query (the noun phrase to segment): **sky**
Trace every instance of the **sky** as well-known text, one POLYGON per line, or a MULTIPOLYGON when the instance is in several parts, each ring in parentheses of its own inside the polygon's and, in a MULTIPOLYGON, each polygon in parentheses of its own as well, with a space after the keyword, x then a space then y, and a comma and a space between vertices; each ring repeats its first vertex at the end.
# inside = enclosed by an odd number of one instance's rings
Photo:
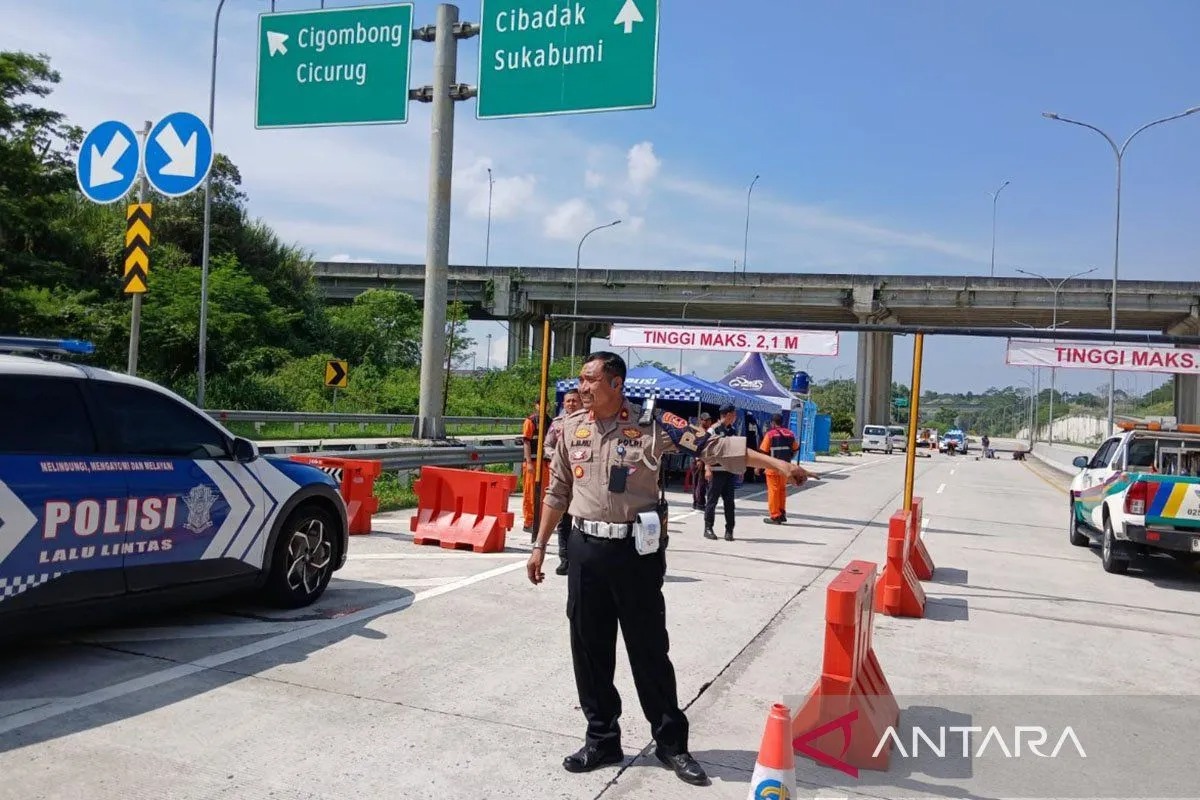
MULTIPOLYGON (((748 187, 755 176, 747 257, 750 272, 988 275, 996 209, 996 276, 1018 276, 1017 267, 1058 279, 1096 266, 1093 277, 1112 278, 1116 159, 1098 133, 1041 117, 1048 110, 1096 125, 1120 142, 1144 123, 1200 105, 1200 50, 1194 48, 1200 5, 1191 0, 1101 4, 1085 0, 838 2, 662 0, 657 103, 654 109, 499 120, 476 120, 474 99, 457 104, 450 263, 508 265, 573 267, 580 234, 619 217, 624 223, 589 237, 582 256, 585 268, 731 270, 743 252, 748 187), (487 235, 489 166, 494 174, 490 244, 487 235), (993 205, 992 191, 1010 180, 993 205)), ((411 103, 409 124, 255 130, 257 16, 264 12, 315 9, 321 0, 227 0, 221 17, 214 125, 216 146, 240 167, 251 213, 318 259, 418 263, 424 262, 429 155, 429 105, 411 103)), ((84 129, 117 118, 134 127, 181 109, 207 117, 214 0, 0 0, 0 48, 46 53, 64 80, 46 102, 84 129)), ((1121 278, 1197 280, 1200 204, 1199 114, 1149 129, 1132 142, 1123 162, 1121 278)), ((941 337, 926 342, 923 389, 962 391, 1029 382, 1029 370, 1004 366, 1004 341, 941 337)), ((855 375, 855 335, 844 333, 837 358, 796 358, 817 379, 855 375)), ((477 324, 478 364, 500 364, 508 351, 503 324, 477 324)), ((718 378, 737 354, 687 352, 683 369, 718 378)), ((1107 372, 1060 369, 1058 387, 1075 392, 1107 385, 1107 372)), ((413 43, 412 86, 431 80, 433 45, 413 43)), ((459 81, 476 83, 479 38, 459 44, 459 81)), ((910 381, 911 337, 896 340, 894 378, 910 381)), ((1118 387, 1141 394, 1167 377, 1119 373, 1118 387)), ((677 365, 679 352, 642 350, 632 356, 677 365)), ((417 2, 415 24, 433 23, 437 4, 417 2)), ((480 0, 462 0, 459 19, 479 21, 480 0)), ((327 8, 373 4, 365 0, 324 0, 327 8)))

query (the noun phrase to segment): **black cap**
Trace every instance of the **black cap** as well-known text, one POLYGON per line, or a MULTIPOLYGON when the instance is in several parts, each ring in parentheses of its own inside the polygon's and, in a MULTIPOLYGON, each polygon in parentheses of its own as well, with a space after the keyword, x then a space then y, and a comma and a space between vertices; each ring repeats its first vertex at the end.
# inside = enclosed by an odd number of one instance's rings
POLYGON ((719 414, 722 415, 729 413, 736 413, 736 407, 732 404, 726 403, 721 406, 719 410, 719 414))

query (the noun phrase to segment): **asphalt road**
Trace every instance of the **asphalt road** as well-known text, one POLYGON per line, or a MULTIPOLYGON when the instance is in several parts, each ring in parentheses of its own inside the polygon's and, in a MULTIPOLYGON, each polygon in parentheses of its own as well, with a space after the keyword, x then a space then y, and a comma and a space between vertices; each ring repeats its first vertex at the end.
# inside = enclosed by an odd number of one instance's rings
MULTIPOLYGON (((529 537, 517 529, 503 554, 473 554, 412 545, 405 514, 379 515, 374 534, 353 538, 350 561, 317 606, 286 615, 239 601, 129 620, 126 627, 92 630, 13 648, 0 658, 0 798, 428 798, 745 798, 770 703, 800 704, 821 671, 826 585, 852 558, 884 563, 887 519, 902 504, 904 455, 825 458, 816 466, 826 478, 789 494, 787 526, 767 526, 762 484, 747 486, 739 500, 736 542, 707 541, 688 497, 675 492, 666 592, 672 656, 691 724, 691 749, 714 778, 710 788, 687 787, 653 760, 649 726, 642 717, 620 639, 617 684, 623 699, 625 764, 578 776, 561 770, 561 759, 580 745, 584 728, 573 682, 565 614, 565 580, 548 569, 546 583, 534 588, 523 575, 529 537)), ((1097 552, 1067 544, 1065 476, 1033 461, 1017 462, 1004 453, 996 460, 936 454, 916 461, 916 494, 925 498, 924 534, 937 568, 922 619, 874 618, 874 649, 908 719, 916 708, 962 709, 987 696, 1006 695, 1017 705, 1042 697, 1120 698, 1146 694, 1186 709, 1200 655, 1200 578, 1169 561, 1115 576, 1102 572, 1097 552)), ((1052 761, 1068 788, 1036 795, 1014 785, 1013 762, 972 761, 952 767, 894 757, 890 770, 849 776, 798 757, 799 797, 1195 796, 1189 770, 1168 769, 1183 743, 1155 747, 1135 771, 1177 781, 1137 795, 1117 779, 1099 780, 1108 762, 1098 728, 1091 730, 1087 762, 1052 761)), ((1133 741, 1162 742, 1163 732, 1118 706, 1108 714, 1133 741)))

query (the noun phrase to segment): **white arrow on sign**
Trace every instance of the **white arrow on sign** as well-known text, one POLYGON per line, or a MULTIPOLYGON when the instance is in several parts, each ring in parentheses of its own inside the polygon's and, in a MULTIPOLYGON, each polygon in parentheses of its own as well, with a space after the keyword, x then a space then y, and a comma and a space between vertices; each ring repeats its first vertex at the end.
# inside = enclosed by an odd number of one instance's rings
POLYGON ((115 164, 132 144, 121 131, 117 131, 102 153, 96 145, 92 144, 89 174, 89 183, 91 187, 101 186, 122 180, 124 176, 114 169, 115 164))
POLYGON ((192 177, 196 176, 198 136, 194 131, 186 143, 182 142, 173 124, 169 124, 156 136, 156 141, 167 155, 169 160, 160 171, 163 175, 183 177, 192 177))
POLYGON ((634 0, 626 0, 622 8, 614 22, 617 25, 624 25, 624 34, 630 34, 633 30, 634 23, 645 22, 634 0))
POLYGON ((278 54, 286 55, 288 51, 286 45, 289 36, 285 34, 269 31, 268 30, 267 35, 269 54, 272 57, 278 54))
POLYGON ((0 565, 4 562, 11 553, 37 523, 37 518, 30 510, 4 483, 0 481, 0 565))

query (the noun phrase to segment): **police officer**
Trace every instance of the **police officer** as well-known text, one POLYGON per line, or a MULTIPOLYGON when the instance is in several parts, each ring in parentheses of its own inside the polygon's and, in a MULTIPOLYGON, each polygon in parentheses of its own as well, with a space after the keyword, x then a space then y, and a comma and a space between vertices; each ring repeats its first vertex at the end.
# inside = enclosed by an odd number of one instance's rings
POLYGON ((527 564, 528 577, 535 585, 544 582, 542 567, 546 545, 565 511, 573 517, 569 545, 567 613, 576 686, 587 724, 584 746, 562 761, 567 772, 585 772, 624 760, 620 728, 621 700, 614 684, 617 627, 620 623, 641 707, 652 728, 656 757, 686 783, 705 785, 708 775, 688 751, 688 720, 679 706, 674 668, 669 658, 662 585, 665 573, 666 515, 658 480, 659 463, 664 453, 686 451, 738 471, 748 466, 774 469, 801 485, 809 476, 804 469, 747 448, 744 437, 715 438, 674 414, 655 412, 647 418, 622 395, 627 366, 616 353, 600 352, 587 356, 581 370, 579 387, 584 409, 563 419, 563 431, 551 459, 551 475, 537 537, 527 564), (663 528, 658 549, 640 555, 637 544, 649 513, 657 516, 663 528))
MULTIPOLYGON (((563 412, 557 417, 552 422, 545 439, 545 451, 547 455, 553 452, 562 433, 565 418, 580 410, 582 403, 578 390, 572 388, 563 395, 563 412)), ((558 576, 566 575, 568 568, 567 556, 568 540, 571 524, 571 518, 570 514, 564 514, 558 526, 558 544, 559 564, 555 571, 558 576)))
MULTIPOLYGON (((725 521, 725 539, 732 542, 735 523, 736 474, 742 472, 744 467, 727 469, 720 465, 706 465, 706 474, 710 482, 704 513, 704 537, 713 540, 718 539, 713 529, 715 522, 715 511, 718 498, 722 502, 725 521)), ((728 437, 736 434, 735 426, 737 413, 735 406, 726 403, 719 408, 719 423, 710 430, 713 435, 719 437, 728 437)))

